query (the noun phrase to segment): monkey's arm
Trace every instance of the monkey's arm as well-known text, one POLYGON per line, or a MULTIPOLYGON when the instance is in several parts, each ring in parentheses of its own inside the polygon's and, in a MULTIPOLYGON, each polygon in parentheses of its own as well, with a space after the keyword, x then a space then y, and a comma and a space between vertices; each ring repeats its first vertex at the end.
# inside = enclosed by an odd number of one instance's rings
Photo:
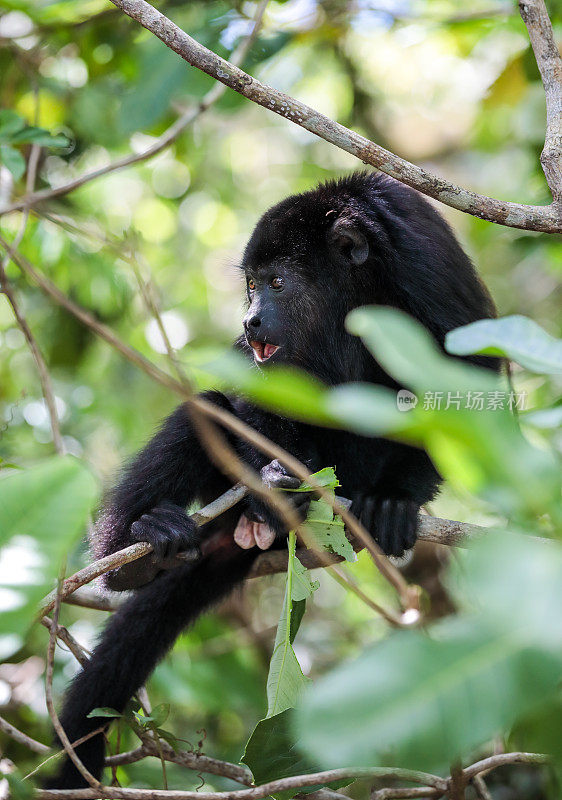
MULTIPOLYGON (((172 558, 180 550, 198 548, 200 535, 184 508, 195 499, 216 497, 228 488, 228 482, 212 464, 200 442, 184 407, 180 405, 165 421, 161 428, 126 468, 117 486, 110 494, 95 528, 92 544, 96 556, 101 557, 140 541, 150 542, 154 549, 154 559, 172 558)), ((115 583, 116 573, 109 573, 106 579, 108 587, 119 590, 139 585, 137 572, 142 571, 142 558, 131 573, 133 580, 130 585, 124 585, 121 574, 119 581, 115 583)), ((229 400, 218 392, 206 393, 206 399, 224 408, 231 408, 229 400)))

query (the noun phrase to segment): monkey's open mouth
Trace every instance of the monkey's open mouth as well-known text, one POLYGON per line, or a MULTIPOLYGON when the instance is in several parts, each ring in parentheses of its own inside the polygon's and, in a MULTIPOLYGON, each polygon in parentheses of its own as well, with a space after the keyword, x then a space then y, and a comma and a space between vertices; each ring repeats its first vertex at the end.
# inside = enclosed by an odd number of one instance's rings
POLYGON ((259 342, 252 339, 249 343, 253 350, 256 361, 263 363, 269 359, 279 350, 279 346, 267 343, 259 342))

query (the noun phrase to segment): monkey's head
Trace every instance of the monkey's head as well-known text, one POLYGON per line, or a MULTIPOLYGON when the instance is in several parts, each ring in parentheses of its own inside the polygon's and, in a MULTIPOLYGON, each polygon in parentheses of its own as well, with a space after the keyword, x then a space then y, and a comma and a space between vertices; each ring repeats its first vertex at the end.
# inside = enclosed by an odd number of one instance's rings
POLYGON ((311 191, 289 197, 266 212, 257 224, 244 253, 242 264, 245 275, 249 307, 243 321, 246 343, 258 365, 273 363, 292 364, 312 372, 328 383, 364 379, 374 363, 357 338, 345 331, 345 317, 353 308, 374 303, 398 307, 418 318, 441 342, 447 330, 493 313, 493 307, 470 262, 444 220, 423 198, 407 187, 379 174, 357 173, 338 181, 326 183, 311 191))

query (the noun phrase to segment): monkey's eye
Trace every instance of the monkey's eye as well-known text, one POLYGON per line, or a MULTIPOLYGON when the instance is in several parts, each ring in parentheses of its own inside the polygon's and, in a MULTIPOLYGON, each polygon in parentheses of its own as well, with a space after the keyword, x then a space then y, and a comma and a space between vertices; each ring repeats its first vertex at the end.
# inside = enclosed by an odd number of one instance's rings
POLYGON ((279 291, 283 289, 284 287, 284 280, 283 278, 279 276, 275 276, 272 280, 271 282, 271 286, 274 290, 279 291))
POLYGON ((254 280, 250 278, 249 280, 248 278, 248 290, 250 291, 254 291, 256 287, 255 281, 254 280))

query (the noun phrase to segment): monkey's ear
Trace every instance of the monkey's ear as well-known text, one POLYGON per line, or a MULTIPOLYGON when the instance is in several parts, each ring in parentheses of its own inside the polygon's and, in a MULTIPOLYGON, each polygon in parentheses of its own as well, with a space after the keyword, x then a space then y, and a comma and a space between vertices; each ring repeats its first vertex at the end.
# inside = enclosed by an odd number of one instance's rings
MULTIPOLYGON (((352 221, 346 218, 338 217, 331 226, 328 232, 328 242, 338 251, 339 255, 356 265, 361 265, 366 261, 369 255, 369 246, 366 237, 352 221)), ((331 211, 325 215, 330 220, 337 212, 331 211)))

